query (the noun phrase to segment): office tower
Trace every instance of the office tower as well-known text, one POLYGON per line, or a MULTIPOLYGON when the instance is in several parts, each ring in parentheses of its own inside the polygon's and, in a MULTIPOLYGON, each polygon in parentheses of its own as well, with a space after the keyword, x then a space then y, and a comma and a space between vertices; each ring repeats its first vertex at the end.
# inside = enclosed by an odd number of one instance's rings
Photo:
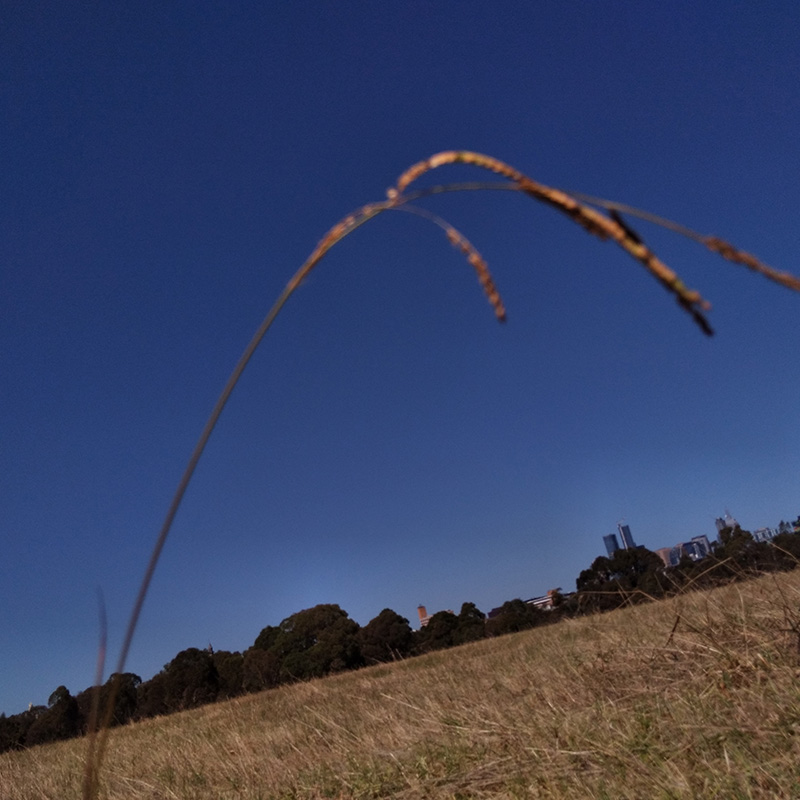
POLYGON ((609 557, 613 557, 615 552, 620 549, 616 534, 611 533, 611 534, 604 536, 603 540, 609 557))
POLYGON ((737 520, 731 516, 730 512, 726 509, 724 518, 727 525, 731 528, 736 528, 740 527, 740 526, 737 520))
POLYGON ((657 550, 655 552, 661 559, 665 567, 672 566, 671 559, 671 547, 665 547, 657 550))
POLYGON ((739 527, 740 527, 738 521, 734 518, 732 516, 728 510, 726 509, 724 517, 716 518, 715 522, 718 533, 725 528, 733 529, 739 527))
POLYGON ((701 535, 699 536, 692 537, 691 542, 694 544, 698 559, 704 558, 711 553, 711 544, 706 535, 701 535))
POLYGON ((636 546, 632 537, 629 526, 619 523, 618 528, 624 549, 635 549, 636 546))

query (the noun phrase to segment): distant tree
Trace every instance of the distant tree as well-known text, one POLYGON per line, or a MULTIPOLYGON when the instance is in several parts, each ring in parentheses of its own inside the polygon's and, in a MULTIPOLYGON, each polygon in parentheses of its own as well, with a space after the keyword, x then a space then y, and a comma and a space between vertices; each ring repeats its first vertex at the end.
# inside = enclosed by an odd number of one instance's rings
POLYGON ((474 603, 470 602, 463 603, 457 619, 457 626, 453 635, 453 642, 457 645, 479 640, 486 636, 486 618, 484 613, 478 609, 474 603))
POLYGON ((219 690, 219 676, 210 651, 193 648, 189 648, 180 652, 157 674, 137 687, 137 705, 136 718, 146 718, 170 713, 196 707, 214 701, 219 690))
POLYGON ((736 560, 755 543, 751 533, 738 527, 726 527, 720 530, 718 535, 720 547, 718 549, 718 555, 736 560))
POLYGON ((277 656, 281 662, 281 676, 283 680, 297 680, 310 678, 357 667, 363 663, 358 644, 359 626, 336 604, 321 604, 299 612, 280 622, 280 630, 268 651, 277 656))
POLYGON ((560 586, 559 588, 553 589, 550 594, 552 603, 552 608, 557 609, 563 606, 565 602, 565 598, 562 592, 560 586))
POLYGON ((243 656, 240 652, 217 651, 212 654, 212 660, 218 676, 218 687, 217 700, 228 699, 237 696, 243 692, 243 656))
POLYGON ((207 649, 189 648, 178 653, 175 658, 164 667, 165 702, 169 711, 178 711, 195 707, 215 701, 219 688, 219 677, 211 654, 207 649))
POLYGON ((28 734, 33 725, 49 710, 46 706, 32 706, 25 711, 7 718, 0 728, 0 735, 2 742, 1 752, 7 749, 20 749, 29 745, 28 734))
POLYGON ((243 655, 242 672, 242 687, 245 692, 256 692, 275 687, 281 683, 281 659, 272 652, 252 647, 243 655))
POLYGON ((700 588, 703 584, 700 582, 704 574, 712 564, 713 557, 708 558, 704 561, 694 561, 683 551, 677 565, 664 568, 665 583, 671 583, 674 590, 679 591, 686 587, 700 588))
POLYGON ((281 628, 277 626, 267 626, 260 632, 255 641, 253 647, 262 650, 269 650, 274 644, 281 631, 281 628))
POLYGON ((594 560, 589 568, 581 571, 576 581, 576 587, 577 591, 590 590, 595 589, 606 584, 611 580, 613 573, 611 562, 609 558, 605 556, 599 556, 594 560))
POLYGON ((111 719, 113 725, 122 725, 132 720, 136 716, 138 697, 138 688, 142 681, 141 677, 133 673, 126 672, 121 674, 113 673, 105 685, 106 695, 103 699, 103 708, 113 684, 117 679, 119 683, 114 704, 114 711, 111 719))
POLYGON ((35 720, 27 732, 24 743, 29 746, 70 738, 77 735, 81 729, 81 720, 78 705, 75 699, 64 686, 59 686, 50 696, 48 703, 48 709, 35 720))
POLYGON ((432 615, 426 625, 417 632, 414 638, 414 649, 418 654, 451 647, 455 644, 455 634, 458 627, 458 617, 450 611, 439 611, 432 615))
POLYGON ((579 598, 579 607, 583 610, 601 610, 617 607, 622 602, 636 602, 663 595, 669 583, 664 576, 664 565, 659 556, 642 546, 637 548, 617 550, 611 558, 603 556, 596 558, 590 568, 582 571, 576 582, 579 598))
POLYGON ((81 721, 81 734, 86 734, 93 707, 95 692, 95 687, 92 686, 77 694, 75 698, 78 705, 79 713, 81 721))
MULTIPOLYGON (((104 713, 109 697, 115 692, 114 710, 109 723, 113 726, 125 724, 137 716, 138 690, 142 681, 138 675, 131 673, 113 673, 100 689, 99 708, 100 716, 104 713), (115 681, 119 685, 114 688, 115 681)), ((94 703, 95 687, 91 687, 76 695, 82 721, 82 732, 85 732, 90 719, 94 703)))
POLYGON ((172 710, 167 703, 166 673, 163 669, 149 680, 142 683, 137 689, 137 706, 136 719, 142 719, 163 715, 168 713, 172 710))
POLYGON ((7 717, 3 712, 0 716, 0 753, 21 748, 24 746, 24 732, 21 724, 20 715, 14 715, 7 717))
POLYGON ((723 528, 719 534, 719 544, 714 552, 714 556, 720 566, 716 574, 721 578, 740 579, 752 574, 782 568, 778 552, 767 542, 756 542, 751 533, 737 526, 733 528, 723 528))
POLYGON ((413 634, 408 620, 387 607, 358 632, 358 642, 362 657, 366 664, 385 662, 407 657, 411 651, 413 634))
POLYGON ((61 701, 67 701, 71 696, 69 691, 65 686, 61 685, 48 697, 48 708, 51 708, 61 701))
POLYGON ((800 535, 793 533, 781 533, 774 537, 772 543, 778 554, 783 569, 794 569, 800 562, 800 535))
POLYGON ((542 622, 543 613, 531 605, 526 603, 519 598, 506 602, 501 606, 499 612, 486 622, 486 635, 495 636, 521 631, 534 627, 542 622))

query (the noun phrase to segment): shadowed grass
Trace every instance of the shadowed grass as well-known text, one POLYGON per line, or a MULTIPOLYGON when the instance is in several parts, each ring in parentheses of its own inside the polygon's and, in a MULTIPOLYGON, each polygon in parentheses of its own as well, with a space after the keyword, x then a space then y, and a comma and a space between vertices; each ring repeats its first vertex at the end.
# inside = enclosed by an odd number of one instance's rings
MULTIPOLYGON (((345 217, 330 229, 284 289, 250 341, 223 390, 203 430, 169 507, 149 560, 126 630, 115 672, 122 676, 142 608, 156 567, 176 514, 200 458, 218 420, 237 382, 263 338, 289 298, 330 249, 372 218, 388 210, 410 210, 441 226, 451 243, 464 254, 475 271, 498 319, 505 320, 505 308, 484 259, 463 235, 443 219, 408 204, 430 195, 451 191, 487 188, 480 184, 440 186, 407 193, 408 187, 427 172, 448 164, 462 163, 488 170, 508 179, 510 187, 561 211, 590 233, 603 240, 610 239, 646 268, 677 300, 706 334, 711 335, 712 331, 704 313, 711 307, 697 291, 688 289, 674 272, 652 252, 622 218, 620 212, 623 208, 629 213, 645 214, 623 206, 594 199, 590 201, 609 210, 607 215, 578 200, 576 195, 540 184, 504 162, 489 156, 468 151, 445 151, 415 164, 400 176, 395 187, 388 190, 387 200, 366 205, 345 217)), ((120 682, 114 681, 96 734, 95 721, 91 725, 84 776, 83 797, 89 800, 97 795, 99 773, 106 751, 110 723, 120 682)), ((672 223, 650 215, 649 220, 696 239, 730 260, 739 262, 788 287, 800 290, 800 281, 784 273, 779 273, 716 237, 702 237, 672 223)))

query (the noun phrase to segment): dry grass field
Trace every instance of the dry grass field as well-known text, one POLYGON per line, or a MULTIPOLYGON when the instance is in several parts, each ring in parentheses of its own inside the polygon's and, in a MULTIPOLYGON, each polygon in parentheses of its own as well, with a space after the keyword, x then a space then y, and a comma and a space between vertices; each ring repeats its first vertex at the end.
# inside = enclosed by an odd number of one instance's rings
MULTIPOLYGON (((101 780, 100 797, 138 800, 205 799, 329 798, 800 798, 800 570, 481 642, 411 660, 287 687, 113 730, 101 780)), ((0 756, 0 796, 4 800, 79 799, 86 742, 75 740, 0 756)))

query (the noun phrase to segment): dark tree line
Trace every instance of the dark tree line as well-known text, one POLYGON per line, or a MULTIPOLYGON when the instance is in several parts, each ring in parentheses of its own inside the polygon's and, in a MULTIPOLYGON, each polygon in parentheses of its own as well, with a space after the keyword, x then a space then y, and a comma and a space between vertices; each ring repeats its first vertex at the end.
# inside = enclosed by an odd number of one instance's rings
MULTIPOLYGON (((698 562, 685 557, 677 566, 665 568, 659 556, 644 548, 617 551, 612 557, 599 557, 577 577, 575 594, 563 596, 556 592, 552 609, 541 610, 519 599, 507 601, 488 617, 472 603, 464 603, 458 615, 446 610, 434 613, 419 631, 412 630, 407 619, 386 608, 362 628, 337 605, 323 604, 293 614, 277 626, 266 626, 244 653, 191 648, 182 651, 147 682, 132 673, 111 676, 99 690, 99 706, 106 708, 114 683, 118 684, 110 724, 115 726, 150 717, 168 714, 293 682, 392 661, 556 622, 564 617, 611 610, 630 603, 643 602, 690 589, 702 589, 768 572, 792 570, 800 563, 800 533, 782 532, 770 542, 756 542, 750 533, 738 528, 722 530, 710 554, 698 562)), ((64 685, 52 692, 46 706, 31 706, 27 711, 7 717, 0 713, 0 752, 79 736, 86 732, 96 698, 93 687, 73 697, 64 685)))
MULTIPOLYGON (((105 709, 115 681, 118 685, 111 720, 113 726, 188 709, 293 682, 402 659, 536 624, 538 617, 521 601, 514 601, 488 626, 483 613, 472 603, 464 603, 459 615, 439 611, 421 631, 413 631, 407 619, 386 608, 362 628, 337 605, 323 604, 295 613, 276 626, 267 626, 259 633, 251 647, 242 653, 191 648, 179 652, 161 671, 147 681, 132 673, 111 676, 99 690, 99 705, 105 709)), ((86 734, 96 694, 92 687, 73 697, 65 686, 59 686, 51 696, 47 706, 37 706, 12 716, 0 715, 0 752, 86 734)))
POLYGON ((622 605, 649 601, 689 590, 705 589, 771 572, 793 570, 800 562, 800 534, 793 532, 780 533, 769 542, 757 542, 749 531, 737 527, 723 529, 719 534, 719 541, 713 544, 711 553, 696 562, 685 555, 676 566, 665 568, 659 556, 645 548, 618 551, 611 557, 599 556, 589 568, 581 572, 576 583, 577 591, 565 604, 564 613, 583 613, 615 609, 622 605))

